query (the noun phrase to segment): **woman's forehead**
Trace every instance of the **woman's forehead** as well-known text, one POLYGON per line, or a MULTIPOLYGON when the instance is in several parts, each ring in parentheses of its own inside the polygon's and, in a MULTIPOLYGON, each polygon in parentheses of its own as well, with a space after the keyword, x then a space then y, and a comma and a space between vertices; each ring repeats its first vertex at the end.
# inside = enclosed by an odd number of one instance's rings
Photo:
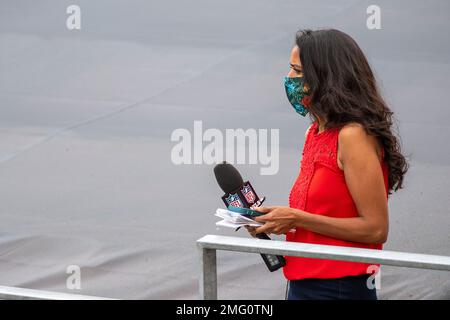
POLYGON ((300 65, 300 51, 298 46, 294 46, 291 52, 290 62, 293 64, 297 64, 300 65))

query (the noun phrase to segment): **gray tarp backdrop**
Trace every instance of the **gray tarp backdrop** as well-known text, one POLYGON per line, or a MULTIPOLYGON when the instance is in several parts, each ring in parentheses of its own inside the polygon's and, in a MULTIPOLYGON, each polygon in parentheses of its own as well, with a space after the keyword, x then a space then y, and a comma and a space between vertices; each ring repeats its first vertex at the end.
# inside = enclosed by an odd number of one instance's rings
MULTIPOLYGON (((170 138, 175 129, 184 128, 193 133, 194 120, 202 120, 203 129, 280 129, 280 166, 277 175, 260 175, 260 164, 237 166, 260 194, 268 196, 267 204, 286 205, 290 189, 298 173, 305 132, 310 119, 298 116, 289 105, 285 96, 282 79, 288 71, 289 55, 296 29, 334 27, 349 33, 362 47, 375 71, 383 93, 395 114, 405 154, 409 155, 411 166, 403 189, 389 198, 390 234, 385 249, 411 252, 450 255, 450 154, 449 149, 450 1, 302 1, 220 0, 162 1, 113 0, 36 1, 0 0, 0 285, 14 286, 120 298, 198 298, 198 257, 195 240, 206 234, 222 234, 249 237, 245 231, 216 230, 214 212, 221 205, 221 193, 212 174, 212 165, 173 165, 171 151, 175 144, 170 138), (381 31, 366 28, 367 7, 375 3, 381 7, 381 31), (66 9, 71 3, 81 7, 81 30, 68 30, 66 9), (66 289, 67 269, 71 264, 81 267, 81 290, 66 289)), ((284 299, 285 281, 281 272, 269 273, 259 255, 219 252, 219 298, 284 299)), ((450 276, 447 272, 382 267, 380 299, 450 299, 450 276)))

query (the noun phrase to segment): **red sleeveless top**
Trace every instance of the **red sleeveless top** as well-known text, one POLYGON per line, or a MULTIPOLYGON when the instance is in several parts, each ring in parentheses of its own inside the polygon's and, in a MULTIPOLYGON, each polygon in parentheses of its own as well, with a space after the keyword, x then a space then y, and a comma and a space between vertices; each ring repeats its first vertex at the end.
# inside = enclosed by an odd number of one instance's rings
MULTIPOLYGON (((356 206, 352 198, 345 181, 344 171, 339 168, 337 162, 337 153, 339 128, 328 129, 318 134, 318 123, 314 122, 310 127, 307 133, 302 155, 300 173, 292 188, 289 198, 290 207, 299 209, 309 213, 341 218, 355 217, 359 216, 356 206)), ((290 280, 309 278, 337 278, 372 273, 368 268, 371 264, 310 258, 292 257, 286 257, 286 265, 283 270, 285 277, 290 280)), ((330 237, 301 228, 296 228, 295 232, 291 231, 286 234, 286 241, 290 241, 306 243, 375 249, 382 249, 382 244, 369 244, 346 241, 330 237)), ((384 149, 381 163, 386 189, 386 198, 388 198, 388 168, 384 158, 384 149)))

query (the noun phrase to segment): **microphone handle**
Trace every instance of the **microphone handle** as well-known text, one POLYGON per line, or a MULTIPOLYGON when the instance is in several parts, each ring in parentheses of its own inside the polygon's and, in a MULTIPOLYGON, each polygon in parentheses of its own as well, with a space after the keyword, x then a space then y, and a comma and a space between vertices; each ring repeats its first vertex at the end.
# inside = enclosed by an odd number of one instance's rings
MULTIPOLYGON (((248 180, 244 184, 244 185, 235 190, 231 192, 226 192, 222 199, 226 207, 230 205, 246 208, 251 208, 255 206, 259 207, 264 201, 266 197, 259 198, 248 180), (253 195, 251 204, 248 202, 245 196, 242 192, 242 187, 248 187, 247 192, 249 192, 253 195)), ((261 254, 262 257, 268 269, 272 272, 277 270, 286 265, 285 257, 279 255, 261 254)), ((272 240, 266 233, 261 233, 256 235, 257 238, 267 240, 272 240)))
MULTIPOLYGON (((279 255, 264 254, 260 254, 262 257, 266 265, 271 272, 278 270, 280 268, 285 266, 286 264, 285 258, 283 256, 279 255)), ((265 233, 260 233, 255 235, 258 239, 271 240, 271 238, 265 233)))

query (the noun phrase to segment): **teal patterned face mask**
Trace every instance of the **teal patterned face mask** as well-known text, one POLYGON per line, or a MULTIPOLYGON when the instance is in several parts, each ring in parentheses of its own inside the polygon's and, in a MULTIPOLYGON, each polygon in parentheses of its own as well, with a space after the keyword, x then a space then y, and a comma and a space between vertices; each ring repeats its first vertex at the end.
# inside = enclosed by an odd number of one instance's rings
POLYGON ((296 112, 305 117, 308 112, 307 108, 306 108, 309 104, 310 100, 310 96, 308 94, 308 89, 304 82, 303 77, 295 77, 291 78, 286 76, 284 79, 285 90, 289 101, 294 108, 296 112))

